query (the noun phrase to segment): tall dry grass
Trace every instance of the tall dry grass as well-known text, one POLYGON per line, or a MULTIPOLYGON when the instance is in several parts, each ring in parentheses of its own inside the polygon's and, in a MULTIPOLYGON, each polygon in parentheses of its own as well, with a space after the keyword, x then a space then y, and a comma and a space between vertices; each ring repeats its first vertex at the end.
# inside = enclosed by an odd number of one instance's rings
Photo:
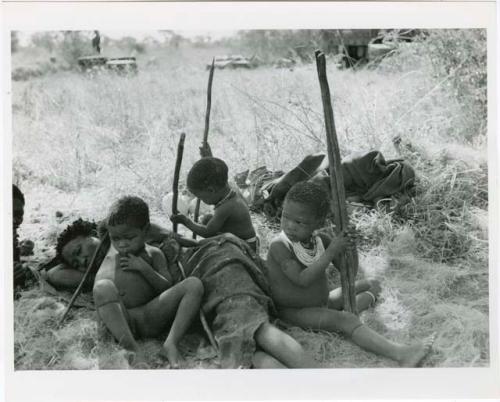
MULTIPOLYGON (((351 216, 363 238, 358 245, 363 256, 361 275, 383 279, 383 300, 375 310, 363 314, 363 320, 392 339, 407 343, 437 331, 436 352, 425 365, 440 366, 475 366, 488 364, 488 201, 485 121, 478 117, 484 105, 480 96, 486 88, 463 79, 463 68, 439 69, 440 44, 453 45, 453 33, 445 32, 421 43, 402 45, 400 52, 373 69, 337 71, 331 62, 328 69, 341 155, 378 149, 388 158, 401 156, 391 143, 394 137, 401 138, 401 154, 417 169, 417 194, 412 203, 396 211, 362 210, 351 216), (464 90, 464 85, 477 88, 477 92, 464 90)), ((182 177, 197 158, 203 130, 207 75, 205 64, 224 50, 202 49, 171 49, 166 53, 140 55, 138 76, 125 77, 108 74, 89 76, 70 71, 13 85, 14 174, 28 194, 28 220, 23 233, 44 239, 38 227, 50 224, 55 209, 98 219, 104 215, 107 207, 116 197, 133 192, 147 200, 157 221, 167 222, 160 206, 162 196, 170 190, 177 143, 181 131, 187 134, 182 177), (146 63, 154 56, 155 63, 146 63)), ((306 154, 326 150, 320 93, 314 65, 302 65, 292 70, 264 67, 249 71, 215 71, 209 143, 215 154, 227 161, 231 174, 261 165, 286 170, 301 160, 306 154)), ((393 363, 365 353, 345 342, 342 337, 290 328, 290 332, 320 359, 335 367, 389 366, 393 363)), ((264 251, 277 229, 255 216, 264 251)), ((467 52, 481 54, 481 35, 460 33, 459 39, 467 43, 467 52)), ((19 357, 20 368, 39 367, 33 357, 19 357)), ((21 324, 15 332, 21 335, 25 328, 21 324)), ((444 55, 441 62, 455 63, 444 55)), ((22 343, 24 337, 16 335, 16 343, 22 343)))

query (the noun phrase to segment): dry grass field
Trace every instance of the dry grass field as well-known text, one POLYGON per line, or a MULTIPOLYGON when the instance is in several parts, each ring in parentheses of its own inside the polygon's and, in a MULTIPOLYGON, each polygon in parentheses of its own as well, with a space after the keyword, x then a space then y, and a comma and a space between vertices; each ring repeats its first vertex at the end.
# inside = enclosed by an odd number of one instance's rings
MULTIPOLYGON (((413 165, 418 175, 417 194, 411 204, 393 213, 374 210, 355 210, 351 219, 363 236, 359 246, 361 257, 360 276, 380 279, 383 289, 382 298, 374 309, 363 313, 361 319, 391 339, 403 342, 415 341, 436 332, 435 352, 423 364, 428 367, 473 367, 489 365, 488 244, 488 178, 486 124, 483 102, 487 87, 473 80, 485 74, 486 65, 472 71, 441 52, 440 47, 469 54, 482 54, 486 51, 480 35, 458 33, 434 36, 421 43, 402 44, 398 53, 372 68, 340 70, 327 61, 341 154, 378 149, 388 158, 399 157, 391 141, 394 136, 402 137, 402 156, 413 165)), ((35 241, 35 261, 42 261, 52 255, 57 234, 76 217, 101 219, 114 198, 130 193, 143 197, 151 206, 153 221, 169 225, 160 201, 171 188, 177 143, 181 131, 187 134, 181 178, 197 158, 203 131, 207 76, 205 64, 224 49, 200 49, 181 47, 138 55, 139 73, 135 76, 123 76, 107 73, 91 76, 74 71, 61 71, 25 81, 13 82, 13 177, 26 194, 26 213, 20 236, 35 241), (63 211, 63 218, 56 218, 56 211, 63 211)), ((305 64, 290 70, 263 66, 253 70, 215 71, 209 142, 215 155, 224 158, 232 174, 264 165, 271 169, 290 169, 308 153, 326 151, 321 101, 315 65, 305 64)), ((17 369, 70 369, 129 368, 125 352, 109 340, 98 343, 94 311, 77 307, 61 329, 55 324, 67 302, 34 288, 23 293, 14 305, 15 337, 15 364, 17 369)), ((338 335, 287 328, 317 359, 329 367, 392 367, 396 363, 365 352, 338 335)), ((211 349, 196 336, 187 337, 182 347, 192 368, 218 366, 211 349)), ((143 344, 150 358, 150 368, 168 368, 168 364, 156 355, 161 343, 149 340, 143 344)), ((255 214, 255 225, 263 241, 263 252, 277 229, 255 214)), ((25 62, 26 55, 13 54, 13 64, 25 62)))

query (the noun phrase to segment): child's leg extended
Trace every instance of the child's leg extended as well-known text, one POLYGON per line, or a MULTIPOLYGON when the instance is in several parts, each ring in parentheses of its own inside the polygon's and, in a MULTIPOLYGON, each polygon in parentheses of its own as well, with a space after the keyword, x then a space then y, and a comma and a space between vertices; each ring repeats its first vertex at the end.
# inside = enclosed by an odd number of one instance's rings
POLYGON ((258 355, 259 351, 254 358, 254 364, 263 368, 278 368, 280 364, 289 368, 314 368, 319 366, 307 352, 302 347, 296 340, 270 323, 264 323, 259 328, 255 334, 255 339, 258 346, 266 353, 271 356, 258 355))
MULTIPOLYGON (((379 296, 381 290, 380 283, 376 280, 369 280, 363 279, 355 282, 356 302, 358 312, 365 310, 373 304, 379 296)), ((343 309, 343 300, 341 287, 339 287, 331 291, 329 295, 328 307, 332 309, 341 310, 343 309)))
POLYGON ((260 369, 283 369, 287 367, 275 358, 265 352, 261 351, 256 351, 253 356, 252 362, 253 368, 260 369))
POLYGON ((293 324, 305 328, 326 330, 332 332, 341 332, 352 339, 353 342, 364 349, 382 356, 390 358, 399 362, 402 366, 409 367, 414 367, 429 353, 434 339, 430 338, 425 342, 412 345, 403 345, 392 342, 361 323, 358 317, 351 313, 324 308, 315 308, 293 309, 288 308, 280 310, 280 318, 293 324))
POLYGON ((93 293, 94 300, 97 312, 102 321, 118 342, 125 348, 133 351, 137 351, 137 343, 132 333, 126 317, 127 312, 121 302, 118 291, 114 283, 108 279, 101 279, 94 284, 93 293))
POLYGON ((176 367, 183 361, 178 350, 178 344, 182 337, 185 333, 193 319, 199 311, 203 292, 203 286, 201 282, 198 278, 190 277, 165 291, 144 306, 134 309, 129 310, 130 315, 134 318, 141 336, 146 337, 155 337, 162 333, 171 324, 169 333, 163 345, 163 351, 170 363, 172 367, 176 367))

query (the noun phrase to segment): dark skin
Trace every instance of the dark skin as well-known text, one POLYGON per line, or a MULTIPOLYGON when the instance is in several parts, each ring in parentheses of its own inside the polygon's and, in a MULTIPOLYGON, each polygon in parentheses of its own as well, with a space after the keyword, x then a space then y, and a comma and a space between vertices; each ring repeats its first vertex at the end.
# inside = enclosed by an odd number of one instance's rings
POLYGON ((147 338, 156 337, 169 328, 168 335, 163 345, 162 354, 167 357, 173 368, 182 364, 183 359, 178 349, 178 344, 200 307, 203 290, 202 282, 196 278, 188 278, 177 284, 173 285, 166 259, 161 250, 145 243, 149 224, 141 228, 125 223, 107 227, 112 245, 97 274, 93 290, 94 299, 98 315, 115 338, 127 349, 138 352, 136 337, 147 338))
MULTIPOLYGON (((99 238, 88 236, 78 236, 64 245, 62 252, 63 263, 51 268, 47 273, 49 282, 58 289, 66 289, 71 290, 76 289, 81 281, 91 259, 100 242, 99 238)), ((191 239, 187 239, 172 233, 156 224, 150 224, 147 229, 146 234, 146 243, 156 245, 163 253, 166 256, 169 263, 174 263, 179 253, 180 247, 193 247, 198 245, 197 241, 191 239)))
MULTIPOLYGON (((171 217, 172 223, 179 223, 184 225, 194 233, 204 238, 216 236, 221 233, 231 233, 244 240, 251 239, 256 235, 253 227, 248 208, 244 200, 237 195, 230 198, 215 209, 214 214, 206 225, 196 223, 183 214, 176 214, 171 217)), ((220 188, 209 186, 205 189, 201 190, 195 189, 189 189, 194 195, 208 205, 216 205, 229 195, 231 190, 230 186, 227 184, 220 188)))
MULTIPOLYGON (((325 249, 324 253, 308 266, 303 265, 291 250, 286 239, 280 234, 271 243, 267 258, 268 276, 274 301, 278 308, 278 318, 303 328, 325 330, 331 332, 341 332, 350 337, 353 342, 364 349, 385 357, 391 358, 406 367, 415 367, 431 350, 433 336, 423 342, 410 345, 405 345, 392 342, 361 323, 358 317, 346 311, 341 311, 341 290, 329 292, 325 272, 332 261, 338 266, 338 256, 348 247, 352 247, 352 233, 347 233, 332 239, 321 238, 325 249)), ((310 248, 314 230, 319 228, 324 224, 310 205, 290 200, 285 200, 281 222, 281 226, 289 241, 296 243, 300 242, 305 247, 310 248)), ((370 290, 378 294, 378 283, 361 284, 359 280, 356 284, 358 307, 362 310, 369 306, 371 296, 365 292, 370 290)))
MULTIPOLYGON (((13 225, 14 233, 17 233, 17 230, 23 221, 24 215, 24 208, 25 204, 22 200, 14 198, 13 201, 13 225)), ((17 284, 23 282, 26 274, 28 270, 28 268, 18 261, 14 261, 14 273, 13 271, 14 278, 14 283, 17 284)))

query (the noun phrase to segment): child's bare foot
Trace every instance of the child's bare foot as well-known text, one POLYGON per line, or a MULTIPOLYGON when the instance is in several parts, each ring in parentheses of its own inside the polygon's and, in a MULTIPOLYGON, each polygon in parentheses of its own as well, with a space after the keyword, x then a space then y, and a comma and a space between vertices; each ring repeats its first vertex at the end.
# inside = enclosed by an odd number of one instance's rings
POLYGON ((381 290, 380 284, 378 280, 368 280, 367 283, 367 289, 357 295, 357 304, 358 312, 364 311, 370 307, 373 307, 379 297, 381 290))
POLYGON ((165 342, 162 348, 161 355, 165 357, 169 362, 172 369, 178 369, 183 367, 185 362, 183 358, 176 345, 165 342))
POLYGON ((399 362, 402 367, 417 367, 422 360, 427 356, 432 349, 433 344, 435 339, 435 334, 433 334, 425 339, 424 342, 408 346, 405 349, 402 353, 399 362))
POLYGON ((370 287, 368 290, 378 299, 380 295, 382 289, 379 281, 375 279, 369 281, 370 285, 370 287))
POLYGON ((148 369, 149 367, 148 360, 143 352, 139 351, 132 351, 128 352, 128 361, 131 368, 138 369, 148 369))

